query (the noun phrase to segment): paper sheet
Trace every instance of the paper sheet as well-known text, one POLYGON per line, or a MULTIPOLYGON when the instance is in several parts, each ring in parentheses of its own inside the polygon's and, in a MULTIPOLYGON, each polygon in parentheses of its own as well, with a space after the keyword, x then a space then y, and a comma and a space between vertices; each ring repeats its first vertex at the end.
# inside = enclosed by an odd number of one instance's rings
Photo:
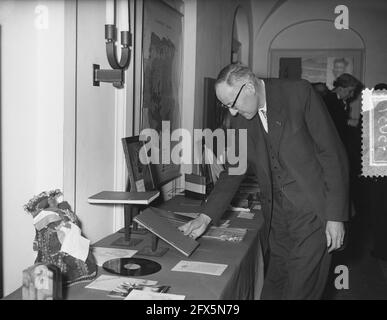
POLYGON ((250 212, 241 212, 236 216, 239 218, 249 219, 253 219, 254 217, 254 213, 250 212))
POLYGON ((192 261, 188 261, 182 260, 171 269, 171 271, 188 272, 205 274, 212 275, 220 276, 224 271, 227 267, 227 265, 223 264, 208 263, 204 262, 192 261))
POLYGON ((215 239, 223 241, 238 242, 242 241, 247 233, 247 229, 241 228, 218 227, 213 226, 212 226, 201 236, 204 238, 215 239))
POLYGON ((149 285, 153 285, 157 284, 157 281, 150 280, 144 279, 140 279, 125 277, 115 276, 105 275, 101 275, 95 280, 84 288, 91 289, 107 291, 111 291, 123 283, 140 284, 149 285))
POLYGON ((145 189, 145 184, 144 179, 141 179, 135 182, 137 191, 139 192, 143 192, 147 191, 145 189))
POLYGON ((133 255, 137 253, 137 250, 120 249, 116 248, 94 247, 93 246, 92 251, 92 252, 96 260, 96 262, 98 266, 102 266, 104 262, 105 262, 112 259, 119 258, 129 258, 133 256, 133 255))
POLYGON ((70 222, 71 228, 61 227, 63 228, 59 229, 65 233, 64 239, 61 247, 61 251, 66 253, 80 260, 85 262, 89 252, 90 240, 84 238, 81 234, 80 228, 76 225, 70 222))
POLYGON ((232 211, 236 212, 234 211, 245 212, 250 212, 250 208, 236 207, 230 206, 228 210, 232 211))
POLYGON ((138 290, 134 289, 128 295, 124 300, 184 300, 185 296, 184 295, 180 295, 164 293, 159 293, 155 292, 138 290))

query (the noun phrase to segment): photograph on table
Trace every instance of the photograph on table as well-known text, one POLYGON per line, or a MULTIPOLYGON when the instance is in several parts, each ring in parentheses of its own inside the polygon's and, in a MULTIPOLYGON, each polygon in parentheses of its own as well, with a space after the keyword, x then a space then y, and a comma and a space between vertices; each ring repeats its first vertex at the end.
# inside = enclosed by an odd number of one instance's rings
POLYGON ((128 172, 129 182, 130 186, 129 186, 128 190, 132 192, 136 191, 138 192, 142 192, 155 190, 155 184, 153 178, 152 168, 147 156, 144 152, 140 152, 143 147, 145 151, 145 142, 140 140, 140 136, 134 136, 132 137, 121 138, 122 142, 127 166, 128 172))
POLYGON ((147 292, 159 292, 164 293, 168 291, 170 287, 171 286, 161 285, 155 285, 137 284, 127 283, 129 282, 125 282, 123 283, 122 283, 113 290, 109 292, 108 296, 110 297, 119 298, 123 298, 127 297, 129 293, 133 290, 141 290, 147 292))

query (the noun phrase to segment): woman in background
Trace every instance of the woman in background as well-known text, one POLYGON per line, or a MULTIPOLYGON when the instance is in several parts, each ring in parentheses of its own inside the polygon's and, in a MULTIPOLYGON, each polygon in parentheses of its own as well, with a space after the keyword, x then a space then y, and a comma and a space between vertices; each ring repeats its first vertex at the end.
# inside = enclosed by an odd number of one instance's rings
MULTIPOLYGON (((363 85, 359 80, 350 74, 344 73, 337 78, 333 84, 334 88, 331 90, 323 90, 321 96, 324 101, 334 123, 341 140, 346 150, 349 161, 350 169, 350 199, 351 203, 350 210, 350 217, 354 217, 356 213, 363 207, 361 191, 361 184, 359 178, 361 171, 361 131, 359 123, 360 117, 360 108, 357 113, 351 107, 361 100, 360 95, 363 85)), ((344 249, 348 240, 348 233, 343 247, 344 249)))

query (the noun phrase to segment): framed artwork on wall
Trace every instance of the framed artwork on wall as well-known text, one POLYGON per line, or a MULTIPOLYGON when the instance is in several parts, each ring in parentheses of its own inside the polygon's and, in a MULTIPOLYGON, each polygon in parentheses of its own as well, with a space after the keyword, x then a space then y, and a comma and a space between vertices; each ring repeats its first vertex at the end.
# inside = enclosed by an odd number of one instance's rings
POLYGON ((272 49, 270 52, 270 60, 269 64, 270 68, 269 76, 275 78, 304 79, 312 83, 320 82, 325 83, 329 89, 332 89, 334 80, 343 73, 348 73, 354 76, 361 81, 363 80, 363 49, 331 49, 327 50, 301 49, 294 50, 280 49, 272 49))
MULTIPOLYGON (((181 128, 182 83, 183 75, 182 64, 183 42, 183 15, 178 8, 182 2, 178 0, 172 1, 144 0, 143 7, 142 59, 142 92, 140 130, 150 128, 156 130, 160 139, 160 160, 164 152, 169 150, 162 150, 161 135, 169 135, 176 129, 181 128)), ((172 163, 153 164, 156 185, 161 186, 175 179, 180 176, 180 165, 172 163)), ((172 141, 171 146, 171 151, 177 143, 172 141)))

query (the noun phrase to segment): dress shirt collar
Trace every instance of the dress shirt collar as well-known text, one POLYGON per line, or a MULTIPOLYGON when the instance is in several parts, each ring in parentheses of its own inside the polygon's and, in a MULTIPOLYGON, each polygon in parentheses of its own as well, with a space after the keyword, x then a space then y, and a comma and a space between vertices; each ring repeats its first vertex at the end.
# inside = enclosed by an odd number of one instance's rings
POLYGON ((263 87, 264 99, 265 101, 263 106, 259 106, 259 109, 257 110, 262 111, 266 114, 267 110, 266 95, 266 91, 265 84, 263 80, 261 80, 262 82, 263 87))

